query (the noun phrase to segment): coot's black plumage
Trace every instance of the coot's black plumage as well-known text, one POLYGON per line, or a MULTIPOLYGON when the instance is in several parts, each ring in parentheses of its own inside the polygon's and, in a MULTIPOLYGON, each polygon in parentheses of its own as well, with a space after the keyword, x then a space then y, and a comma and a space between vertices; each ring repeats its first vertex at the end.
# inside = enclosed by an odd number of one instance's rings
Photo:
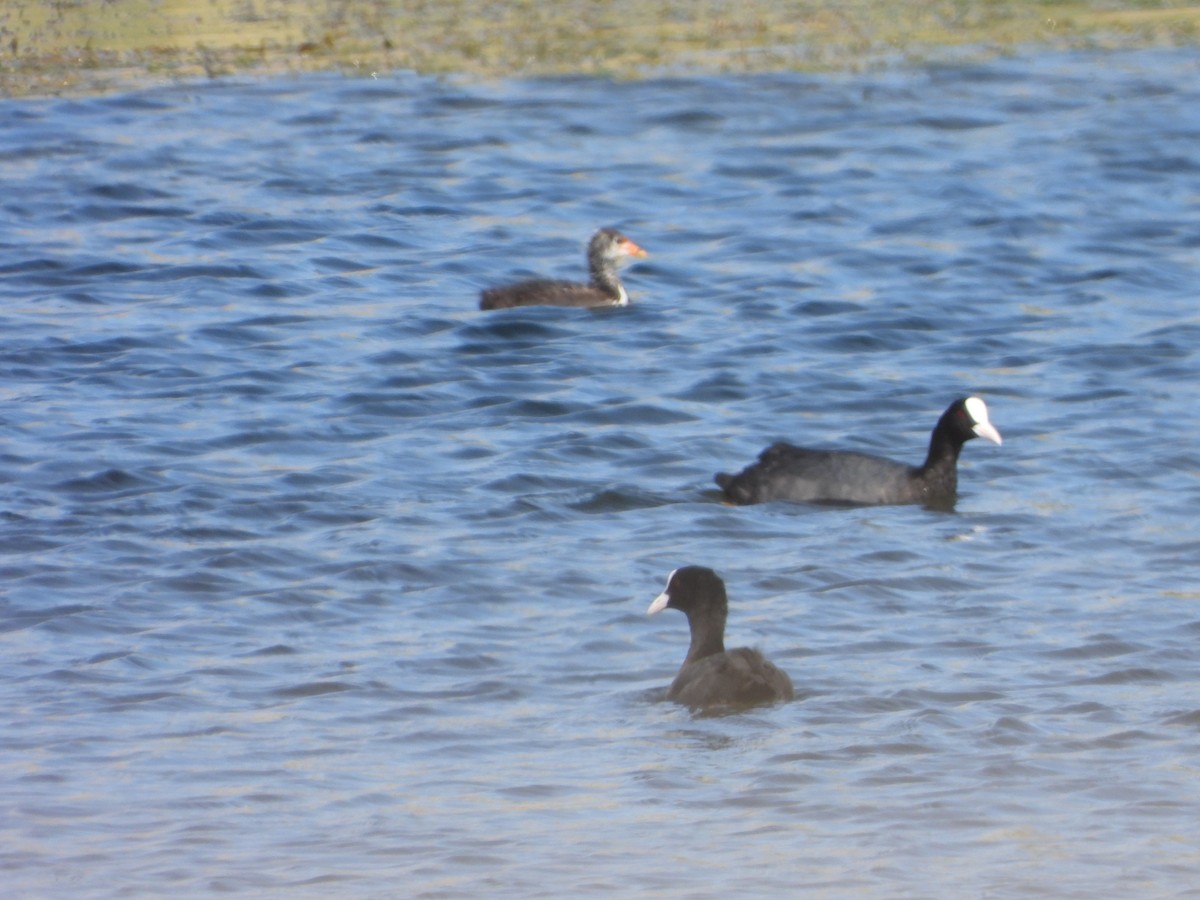
POLYGON ((617 274, 618 266, 627 260, 647 256, 646 251, 614 228, 602 228, 590 240, 587 254, 590 282, 586 284, 562 280, 537 279, 484 290, 481 294, 480 309, 487 310, 537 305, 577 307, 623 306, 629 303, 628 295, 617 274))
POLYGON ((687 566, 671 572, 665 590, 652 602, 647 612, 652 615, 666 608, 679 609, 687 615, 691 636, 689 649, 683 664, 668 691, 667 697, 696 711, 721 711, 792 699, 794 694, 792 682, 787 674, 765 659, 757 649, 741 648, 725 651, 724 632, 727 615, 727 597, 724 583, 712 569, 699 566, 687 566))
POLYGON ((809 449, 778 442, 762 452, 758 460, 736 475, 720 473, 714 477, 729 502, 742 505, 777 500, 804 502, 874 505, 921 503, 934 508, 952 507, 957 497, 957 460, 963 443, 978 436, 1000 445, 1002 436, 990 422, 986 405, 978 396, 955 400, 942 415, 932 433, 927 458, 919 468, 865 453, 809 449))

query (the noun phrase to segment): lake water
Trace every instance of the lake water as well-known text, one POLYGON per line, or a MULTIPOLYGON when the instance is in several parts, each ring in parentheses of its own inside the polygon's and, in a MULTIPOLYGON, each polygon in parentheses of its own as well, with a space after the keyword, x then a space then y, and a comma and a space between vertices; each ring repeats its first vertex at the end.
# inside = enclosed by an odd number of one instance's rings
POLYGON ((0 476, 4 484, 0 534, 0 869, 8 896, 729 896, 1183 897, 1200 886, 1200 57, 1192 50, 1029 56, 884 73, 475 83, 400 75, 202 82, 97 98, 0 102, 0 476), (980 393, 1006 442, 965 446, 956 511, 721 505, 711 475, 742 467, 773 439, 867 450, 918 463, 935 419, 954 397, 980 393), (682 615, 644 616, 673 567, 710 564, 730 587, 730 643, 759 645, 797 684, 795 702, 724 717, 696 717, 660 698, 687 649, 682 615), (582 277, 585 240, 600 225, 618 225, 652 254, 625 271, 632 307, 478 312, 479 288, 535 274, 582 277))

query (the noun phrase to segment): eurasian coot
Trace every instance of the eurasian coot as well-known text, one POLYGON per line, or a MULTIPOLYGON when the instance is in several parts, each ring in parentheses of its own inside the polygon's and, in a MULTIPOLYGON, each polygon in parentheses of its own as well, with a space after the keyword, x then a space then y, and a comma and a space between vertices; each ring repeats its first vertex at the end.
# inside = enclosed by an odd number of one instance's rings
POLYGON ((680 609, 687 616, 691 637, 688 653, 668 692, 667 697, 696 711, 722 711, 793 699, 793 685, 788 675, 763 657, 757 649, 742 648, 726 651, 724 647, 724 632, 727 614, 727 597, 724 583, 713 570, 700 566, 688 566, 674 570, 669 576, 666 588, 651 604, 647 612, 652 615, 666 608, 680 609))
POLYGON ((933 429, 927 459, 917 468, 874 455, 849 451, 818 450, 777 443, 763 451, 757 461, 736 475, 717 473, 715 480, 729 502, 741 505, 775 500, 870 505, 921 503, 934 508, 953 507, 957 490, 957 461, 963 443, 977 436, 1001 445, 1001 435, 989 421, 987 407, 980 397, 968 397, 952 402, 933 429))

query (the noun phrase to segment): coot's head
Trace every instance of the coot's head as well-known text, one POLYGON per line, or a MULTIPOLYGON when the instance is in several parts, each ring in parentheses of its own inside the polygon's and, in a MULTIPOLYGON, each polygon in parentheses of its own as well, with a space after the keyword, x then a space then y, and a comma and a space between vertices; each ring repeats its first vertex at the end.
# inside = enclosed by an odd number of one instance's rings
POLYGON ((727 614, 727 597, 724 582, 713 570, 702 566, 685 566, 671 572, 664 590, 651 604, 647 611, 651 616, 667 608, 678 609, 686 614, 691 622, 695 616, 712 621, 720 621, 722 627, 727 614))
POLYGON ((1000 433, 990 422, 987 407, 983 400, 976 396, 958 399, 950 405, 941 418, 935 430, 944 433, 959 445, 978 436, 999 445, 1003 442, 1000 433))
POLYGON ((646 251, 633 241, 615 229, 611 228, 603 228, 596 232, 589 244, 589 256, 602 258, 615 263, 621 263, 633 258, 642 258, 648 255, 646 251))

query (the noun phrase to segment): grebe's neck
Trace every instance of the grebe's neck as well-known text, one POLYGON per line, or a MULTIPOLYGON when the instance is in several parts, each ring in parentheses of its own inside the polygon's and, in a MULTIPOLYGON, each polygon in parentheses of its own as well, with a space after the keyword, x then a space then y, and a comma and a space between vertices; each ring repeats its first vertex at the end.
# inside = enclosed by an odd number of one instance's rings
POLYGON ((614 261, 606 257, 598 255, 589 260, 590 280, 592 286, 602 291, 607 295, 614 298, 614 303, 621 306, 628 305, 629 301, 628 295, 618 276, 617 267, 614 261))

